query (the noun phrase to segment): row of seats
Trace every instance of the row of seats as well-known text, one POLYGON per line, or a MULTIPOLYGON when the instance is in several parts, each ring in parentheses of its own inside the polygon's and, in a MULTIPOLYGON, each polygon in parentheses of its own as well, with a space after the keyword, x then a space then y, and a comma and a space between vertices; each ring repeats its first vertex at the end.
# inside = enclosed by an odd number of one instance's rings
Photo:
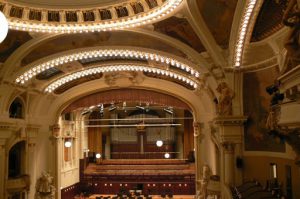
POLYGON ((233 187, 231 187, 231 188, 233 199, 276 199, 281 198, 281 196, 271 191, 265 189, 256 181, 248 181, 239 186, 233 187))

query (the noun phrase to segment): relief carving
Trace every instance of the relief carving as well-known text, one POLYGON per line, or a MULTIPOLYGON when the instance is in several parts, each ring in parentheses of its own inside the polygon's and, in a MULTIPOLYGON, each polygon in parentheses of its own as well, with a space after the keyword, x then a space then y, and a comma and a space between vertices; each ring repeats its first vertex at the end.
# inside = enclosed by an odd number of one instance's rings
POLYGON ((41 177, 37 180, 36 184, 36 188, 35 199, 55 199, 55 190, 56 190, 53 184, 53 178, 49 173, 45 172, 43 172, 41 177))
POLYGON ((196 198, 199 199, 206 199, 208 195, 207 192, 207 188, 210 178, 211 173, 210 168, 206 165, 205 164, 202 168, 202 177, 200 181, 200 191, 197 192, 196 198))
POLYGON ((128 79, 131 84, 133 85, 137 85, 142 83, 144 79, 138 72, 132 71, 126 71, 122 72, 113 72, 106 75, 105 76, 105 83, 110 86, 114 86, 116 85, 118 80, 123 79, 128 79))
POLYGON ((232 115, 232 100, 234 97, 234 93, 232 89, 228 87, 228 86, 225 82, 221 82, 218 86, 216 90, 220 94, 218 100, 216 101, 217 105, 217 110, 219 115, 223 116, 227 116, 232 115))

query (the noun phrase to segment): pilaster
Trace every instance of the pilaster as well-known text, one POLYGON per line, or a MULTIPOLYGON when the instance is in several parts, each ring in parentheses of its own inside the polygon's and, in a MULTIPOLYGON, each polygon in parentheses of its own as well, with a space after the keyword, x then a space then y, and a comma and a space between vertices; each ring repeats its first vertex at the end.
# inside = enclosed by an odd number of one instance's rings
POLYGON ((4 193, 5 195, 4 191, 5 192, 4 188, 5 176, 5 161, 6 163, 5 154, 5 146, 6 140, 0 138, 0 198, 5 198, 4 193))
POLYGON ((218 130, 216 134, 218 140, 220 144, 220 151, 221 173, 221 186, 237 185, 242 183, 242 170, 236 167, 236 159, 242 157, 243 138, 244 134, 244 123, 248 118, 244 116, 224 116, 222 117, 218 117, 213 120, 218 130))
POLYGON ((37 168, 37 158, 36 154, 37 148, 37 138, 40 128, 40 126, 38 125, 27 125, 26 129, 27 139, 27 163, 27 173, 29 174, 31 183, 29 195, 29 198, 33 198, 34 197, 35 189, 36 174, 37 168))
POLYGON ((201 123, 197 122, 195 122, 193 123, 194 131, 194 145, 195 149, 194 153, 195 159, 196 177, 195 175, 196 183, 196 192, 199 192, 201 188, 201 177, 203 161, 201 154, 201 147, 200 147, 203 136, 201 133, 201 123))
POLYGON ((52 126, 52 139, 54 143, 55 147, 54 146, 55 150, 55 171, 54 175, 56 190, 57 190, 56 194, 56 198, 59 199, 61 198, 61 171, 62 157, 62 153, 61 148, 62 148, 61 129, 59 125, 60 124, 56 124, 52 126))

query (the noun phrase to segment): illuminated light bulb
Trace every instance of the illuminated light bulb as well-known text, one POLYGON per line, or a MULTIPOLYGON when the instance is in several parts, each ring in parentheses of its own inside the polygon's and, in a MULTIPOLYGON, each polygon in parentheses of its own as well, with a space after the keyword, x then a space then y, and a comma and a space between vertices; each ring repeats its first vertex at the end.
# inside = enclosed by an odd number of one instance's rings
POLYGON ((100 159, 101 158, 101 154, 99 153, 97 153, 96 156, 97 159, 100 159))
POLYGON ((163 141, 161 140, 157 140, 156 142, 156 146, 159 147, 161 147, 163 145, 163 141))
POLYGON ((169 153, 165 153, 164 156, 166 159, 170 158, 170 154, 169 153))
POLYGON ((66 148, 70 148, 72 145, 71 141, 66 141, 64 144, 66 148))

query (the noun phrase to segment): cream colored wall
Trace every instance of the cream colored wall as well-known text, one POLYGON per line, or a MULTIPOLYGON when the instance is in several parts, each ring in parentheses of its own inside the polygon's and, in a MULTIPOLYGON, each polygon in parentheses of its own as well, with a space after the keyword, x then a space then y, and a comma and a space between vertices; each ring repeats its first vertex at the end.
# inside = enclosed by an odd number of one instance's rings
POLYGON ((243 176, 244 180, 248 180, 255 179, 259 181, 263 186, 270 177, 270 163, 277 163, 278 178, 279 182, 283 183, 282 187, 285 191, 286 181, 285 166, 290 165, 292 169, 292 180, 293 198, 296 199, 300 198, 300 190, 298 189, 300 186, 300 167, 295 164, 295 159, 296 155, 290 146, 286 144, 286 152, 284 153, 269 152, 251 151, 244 151, 244 159, 243 176))
POLYGON ((295 199, 300 198, 300 171, 299 167, 295 164, 294 160, 282 158, 275 157, 261 156, 248 156, 244 157, 244 169, 243 167, 244 175, 244 179, 247 180, 257 179, 262 185, 265 185, 267 180, 270 179, 270 163, 276 163, 277 165, 278 177, 279 182, 282 183, 282 187, 285 192, 286 183, 286 179, 285 166, 287 165, 291 166, 292 170, 292 182, 293 198, 295 199))

